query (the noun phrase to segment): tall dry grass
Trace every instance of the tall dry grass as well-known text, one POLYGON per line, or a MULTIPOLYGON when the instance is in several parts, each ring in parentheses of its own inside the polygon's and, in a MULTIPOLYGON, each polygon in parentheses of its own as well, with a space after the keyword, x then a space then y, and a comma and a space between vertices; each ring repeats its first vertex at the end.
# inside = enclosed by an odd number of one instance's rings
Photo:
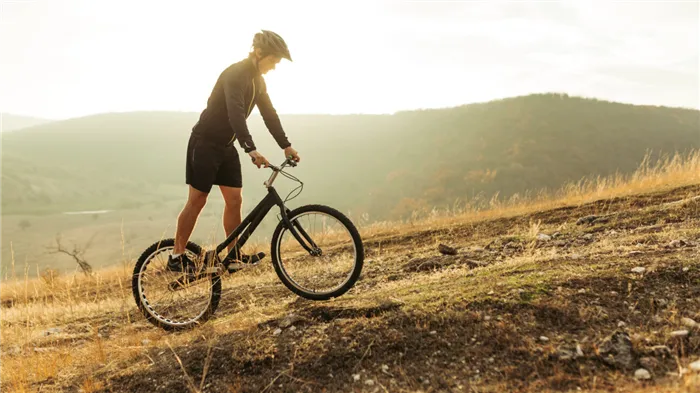
MULTIPOLYGON (((585 178, 565 185, 554 192, 541 191, 523 195, 515 195, 507 199, 500 199, 497 195, 491 198, 486 208, 479 202, 456 203, 451 209, 435 210, 417 219, 400 222, 380 222, 358 226, 365 241, 375 236, 402 234, 408 232, 454 225, 460 223, 517 215, 540 210, 579 205, 604 199, 658 191, 700 183, 700 151, 696 150, 685 155, 677 154, 663 158, 652 164, 649 153, 635 172, 629 175, 618 174, 606 177, 585 178)), ((61 275, 49 272, 37 272, 37 277, 29 277, 29 267, 25 265, 22 269, 23 273, 3 282, 0 288, 0 299, 4 305, 18 305, 23 304, 27 307, 37 307, 48 305, 53 308, 65 305, 68 309, 59 311, 72 313, 72 307, 84 302, 93 303, 108 299, 130 295, 131 287, 131 270, 135 261, 125 257, 124 262, 119 266, 99 270, 88 276, 78 273, 61 275)), ((268 245, 251 244, 246 247, 254 251, 260 250, 267 251, 268 245)), ((347 236, 341 230, 340 236, 347 236)), ((42 313, 51 313, 43 309, 42 313)))
POLYGON ((412 218, 399 222, 378 222, 362 226, 363 238, 370 238, 375 236, 400 235, 415 231, 448 227, 458 224, 518 215, 538 211, 568 206, 579 206, 584 204, 615 197, 623 197, 638 194, 656 192, 694 184, 700 184, 700 150, 693 150, 686 154, 667 155, 654 162, 651 161, 651 153, 647 154, 636 171, 628 175, 618 173, 610 176, 600 176, 582 179, 578 181, 569 183, 554 191, 543 190, 514 195, 506 200, 495 195, 485 204, 482 200, 468 201, 463 203, 455 202, 452 208, 420 213, 416 211, 412 218))

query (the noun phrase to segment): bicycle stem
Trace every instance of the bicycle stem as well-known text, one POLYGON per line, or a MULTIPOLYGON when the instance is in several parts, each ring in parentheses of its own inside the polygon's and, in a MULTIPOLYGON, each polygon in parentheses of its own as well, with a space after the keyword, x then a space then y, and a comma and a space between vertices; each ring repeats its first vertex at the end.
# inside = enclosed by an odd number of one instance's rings
POLYGON ((271 187, 279 172, 285 167, 286 167, 289 162, 289 158, 279 167, 275 166, 271 164, 269 166, 273 171, 273 172, 268 180, 263 183, 267 189, 271 187))

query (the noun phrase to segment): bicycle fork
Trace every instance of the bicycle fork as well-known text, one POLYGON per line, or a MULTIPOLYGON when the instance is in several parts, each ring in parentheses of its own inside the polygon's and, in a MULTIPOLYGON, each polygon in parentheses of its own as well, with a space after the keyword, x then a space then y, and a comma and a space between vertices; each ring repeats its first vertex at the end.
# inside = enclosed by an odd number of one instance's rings
POLYGON ((288 216, 290 210, 285 207, 284 210, 285 214, 282 214, 282 220, 285 226, 299 243, 310 255, 315 256, 321 256, 322 251, 316 244, 310 236, 296 220, 292 223, 288 216), (306 240, 309 244, 307 245, 304 240, 306 240))

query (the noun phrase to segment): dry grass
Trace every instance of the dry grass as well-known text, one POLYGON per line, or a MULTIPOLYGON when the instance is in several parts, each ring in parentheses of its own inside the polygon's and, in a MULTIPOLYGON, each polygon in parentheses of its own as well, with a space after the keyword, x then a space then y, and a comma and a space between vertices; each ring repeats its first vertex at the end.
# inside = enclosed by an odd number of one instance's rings
POLYGON ((405 235, 415 231, 442 228, 460 224, 520 215, 536 211, 546 210, 569 206, 579 206, 599 200, 624 197, 637 194, 655 192, 700 183, 700 151, 695 150, 686 155, 676 154, 652 163, 647 155, 637 170, 633 174, 625 176, 620 174, 607 177, 586 178, 579 181, 570 183, 553 192, 545 190, 524 195, 517 194, 506 200, 499 199, 497 195, 491 198, 484 209, 482 201, 469 201, 462 203, 456 201, 452 209, 444 210, 433 210, 426 214, 414 214, 418 218, 399 223, 395 222, 379 222, 362 227, 363 237, 373 237, 387 235, 405 235))
MULTIPOLYGON (((684 158, 677 156, 652 167, 646 162, 634 176, 599 179, 572 184, 554 194, 492 202, 488 211, 468 207, 435 213, 416 222, 380 223, 360 228, 367 248, 367 266, 355 289, 338 300, 321 303, 304 302, 283 288, 269 263, 226 279, 218 317, 198 329, 170 335, 147 324, 133 303, 130 275, 134 260, 89 276, 47 273, 30 279, 26 265, 15 280, 3 282, 1 290, 2 383, 4 391, 81 391, 130 390, 151 391, 160 386, 175 391, 316 391, 321 384, 333 391, 343 388, 364 391, 439 391, 467 391, 507 391, 515 385, 528 391, 603 390, 655 392, 692 391, 700 385, 697 374, 668 371, 672 375, 651 384, 636 383, 626 372, 607 370, 590 371, 595 357, 586 358, 573 373, 571 364, 547 357, 571 339, 583 340, 585 353, 594 353, 593 343, 614 329, 619 319, 626 321, 636 341, 668 344, 683 367, 700 355, 698 343, 669 341, 667 333, 679 326, 680 318, 700 309, 698 247, 670 249, 666 246, 674 239, 700 241, 697 196, 700 187, 682 188, 700 182, 700 152, 684 158), (302 315, 307 321, 295 331, 272 336, 276 321, 292 312, 302 315), (590 227, 576 226, 571 220, 590 213, 617 213, 609 223, 590 227), (541 233, 562 232, 566 247, 545 246, 535 239, 541 233), (443 241, 460 249, 456 257, 436 256, 435 247, 443 241), (641 264, 648 269, 642 277, 631 275, 630 268, 641 264), (648 306, 661 296, 666 300, 661 312, 648 306), (685 268, 689 282, 676 281, 679 268, 685 268), (649 323, 651 314, 663 318, 665 325, 649 323), (619 301, 604 294, 612 290, 624 295, 619 301), (549 346, 536 342, 541 334, 551 338, 549 346), (470 260, 484 261, 487 265, 475 269, 470 260), (354 382, 352 374, 361 374, 362 381, 354 382), (433 373, 426 384, 423 373, 433 373), (654 197, 633 196, 656 192, 654 197), (589 232, 593 240, 581 240, 589 232), (574 210, 558 211, 568 205, 574 210), (373 386, 363 384, 371 378, 373 386)), ((252 245, 251 249, 266 249, 268 245, 252 245)))

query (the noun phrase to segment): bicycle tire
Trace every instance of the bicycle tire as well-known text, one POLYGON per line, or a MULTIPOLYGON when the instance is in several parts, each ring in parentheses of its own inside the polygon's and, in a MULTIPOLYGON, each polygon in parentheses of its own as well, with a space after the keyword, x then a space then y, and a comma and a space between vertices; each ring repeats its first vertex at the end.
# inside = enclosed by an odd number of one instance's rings
MULTIPOLYGON (((204 323, 213 315, 217 308, 221 297, 221 277, 216 274, 211 274, 211 290, 210 301, 203 313, 198 316, 187 323, 169 323, 165 318, 160 318, 149 311, 149 307, 144 302, 145 298, 141 291, 140 280, 142 271, 145 263, 149 261, 149 257, 156 254, 160 250, 173 248, 175 240, 170 238, 155 242, 150 246, 141 254, 134 267, 132 278, 132 290, 135 301, 138 307, 147 320, 154 325, 167 331, 174 331, 191 329, 204 323)), ((186 249, 196 255, 202 255, 202 250, 200 246, 192 242, 187 242, 186 249)))
POLYGON ((340 287, 332 291, 324 293, 310 292, 305 290, 293 282, 286 273, 282 264, 280 256, 280 242, 283 231, 287 229, 282 220, 275 229, 271 242, 271 252, 272 262, 277 275, 284 285, 294 293, 304 298, 312 300, 328 300, 342 295, 352 288, 360 276, 363 267, 364 259, 364 249, 360 234, 350 219, 337 210, 328 206, 315 204, 302 206, 293 210, 289 214, 289 219, 293 222, 294 218, 304 213, 314 212, 318 212, 330 215, 340 221, 351 236, 353 241, 356 253, 356 259, 351 273, 348 280, 340 287))

